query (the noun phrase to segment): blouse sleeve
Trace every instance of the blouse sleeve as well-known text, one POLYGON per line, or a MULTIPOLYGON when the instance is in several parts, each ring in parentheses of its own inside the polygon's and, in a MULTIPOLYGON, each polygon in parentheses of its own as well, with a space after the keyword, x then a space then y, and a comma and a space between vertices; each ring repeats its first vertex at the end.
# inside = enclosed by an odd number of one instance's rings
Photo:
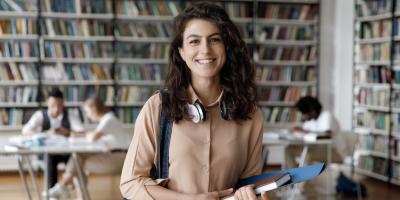
POLYGON ((153 180, 150 176, 150 172, 155 162, 157 134, 158 132, 160 101, 158 95, 153 95, 144 105, 135 123, 134 135, 132 140, 123 166, 120 183, 120 189, 123 197, 133 200, 151 200, 154 198, 147 192, 146 186, 155 185, 165 186, 167 179, 161 179, 153 180))
POLYGON ((263 123, 264 121, 262 112, 258 108, 252 118, 253 122, 253 125, 252 132, 250 135, 249 144, 247 148, 250 150, 248 150, 247 163, 245 169, 240 177, 240 179, 246 178, 252 176, 260 174, 262 170, 261 167, 262 148, 263 128, 263 123))

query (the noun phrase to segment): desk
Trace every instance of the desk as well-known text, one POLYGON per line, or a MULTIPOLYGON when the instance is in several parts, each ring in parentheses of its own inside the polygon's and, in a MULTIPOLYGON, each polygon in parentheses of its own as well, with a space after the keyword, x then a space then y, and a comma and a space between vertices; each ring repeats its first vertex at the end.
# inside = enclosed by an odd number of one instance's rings
MULTIPOLYGON (((301 163, 300 161, 300 166, 304 165, 305 159, 308 152, 308 147, 313 145, 320 146, 326 146, 327 148, 327 164, 330 164, 332 160, 332 139, 319 139, 315 141, 290 140, 282 139, 272 139, 267 136, 268 133, 264 133, 262 144, 263 144, 263 163, 265 163, 268 156, 268 151, 266 147, 271 146, 283 146, 286 151, 286 147, 290 145, 294 145, 303 146, 303 151, 300 158, 301 163)), ((287 160, 284 157, 282 165, 283 163, 282 168, 285 168, 284 162, 287 160)))
MULTIPOLYGON (((77 170, 77 176, 79 181, 79 185, 81 190, 83 194, 84 199, 90 200, 90 196, 84 183, 84 175, 79 162, 78 155, 80 153, 104 153, 112 151, 108 146, 103 143, 89 143, 84 145, 80 144, 74 144, 67 143, 63 145, 45 146, 34 147, 23 149, 6 150, 4 145, 0 146, 0 155, 16 155, 18 159, 18 166, 19 174, 25 190, 28 196, 28 199, 32 200, 32 196, 26 180, 25 176, 23 172, 23 163, 28 163, 28 170, 29 174, 32 178, 32 184, 39 196, 39 199, 42 199, 33 171, 30 160, 28 156, 33 155, 43 154, 45 158, 45 162, 47 162, 48 155, 53 154, 71 154, 71 157, 77 170)), ((49 188, 48 189, 47 178, 45 178, 45 192, 47 193, 49 188)), ((47 166, 44 169, 44 176, 47 177, 48 173, 47 166)), ((47 200, 49 197, 46 195, 47 200)))
MULTIPOLYGON (((262 166, 264 167, 268 157, 268 151, 267 147, 270 146, 283 146, 286 152, 286 148, 290 145, 294 145, 303 146, 303 149, 301 153, 300 158, 299 167, 303 166, 305 164, 306 158, 309 148, 309 146, 326 146, 327 148, 327 163, 326 167, 327 166, 332 162, 332 147, 333 143, 332 139, 318 139, 314 141, 310 141, 283 139, 273 139, 267 136, 268 133, 264 133, 263 138, 262 145, 263 143, 262 158, 262 166)), ((287 167, 285 162, 286 160, 285 156, 287 152, 284 153, 284 158, 282 164, 282 169, 286 169, 287 167)), ((327 187, 331 189, 330 184, 331 175, 330 172, 327 178, 327 187)), ((289 199, 294 199, 294 198, 293 194, 289 199)))

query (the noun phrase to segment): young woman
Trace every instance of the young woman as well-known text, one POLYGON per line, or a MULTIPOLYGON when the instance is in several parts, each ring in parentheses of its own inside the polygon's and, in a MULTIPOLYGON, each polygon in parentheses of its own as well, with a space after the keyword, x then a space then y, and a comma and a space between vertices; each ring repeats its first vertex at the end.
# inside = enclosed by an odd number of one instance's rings
POLYGON ((174 33, 169 53, 169 71, 166 78, 165 88, 168 94, 167 99, 163 99, 163 107, 173 120, 172 133, 169 150, 169 172, 168 179, 152 179, 150 173, 156 162, 156 158, 161 104, 160 96, 156 94, 145 103, 135 123, 134 137, 127 153, 121 177, 121 192, 124 197, 131 200, 164 199, 220 199, 228 195, 235 194, 236 199, 257 199, 251 187, 243 187, 236 191, 232 189, 239 179, 259 174, 261 170, 261 159, 263 115, 256 105, 255 96, 254 67, 251 62, 246 47, 237 28, 223 9, 215 4, 200 2, 187 8, 175 18, 174 33), (205 117, 200 120, 195 108, 202 104, 205 117))
MULTIPOLYGON (((125 149, 129 146, 129 142, 131 138, 129 133, 123 128, 123 124, 117 119, 113 112, 108 109, 100 99, 92 97, 86 100, 83 107, 84 112, 91 121, 98 123, 95 129, 84 134, 80 135, 76 135, 73 137, 85 137, 88 141, 93 142, 103 139, 111 148, 118 149, 125 149)), ((80 161, 85 169, 96 172, 119 173, 122 167, 126 153, 108 153, 106 154, 79 154, 80 161)), ((49 190, 49 197, 59 198, 60 197, 64 198, 69 196, 69 192, 66 186, 71 183, 73 178, 76 174, 76 170, 71 159, 69 160, 61 181, 57 183, 54 187, 49 190)))

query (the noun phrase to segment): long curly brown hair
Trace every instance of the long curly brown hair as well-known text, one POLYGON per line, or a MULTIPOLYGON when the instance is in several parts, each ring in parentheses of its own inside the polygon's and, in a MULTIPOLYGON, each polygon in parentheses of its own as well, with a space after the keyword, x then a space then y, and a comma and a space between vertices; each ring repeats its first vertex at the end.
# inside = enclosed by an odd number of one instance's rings
POLYGON ((188 86, 191 82, 191 75, 190 70, 179 54, 179 49, 183 44, 183 34, 187 23, 192 19, 199 18, 207 20, 216 24, 221 31, 226 53, 226 61, 219 74, 221 84, 224 89, 223 100, 228 111, 227 117, 238 122, 249 119, 251 114, 256 110, 256 92, 254 76, 255 76, 255 67, 251 61, 247 47, 240 34, 239 30, 229 17, 225 10, 219 6, 208 2, 197 2, 188 7, 175 18, 173 27, 174 31, 171 44, 170 44, 168 69, 164 89, 168 94, 168 98, 163 98, 163 106, 166 110, 176 122, 188 117, 186 106, 189 102, 189 97, 187 91, 188 86))

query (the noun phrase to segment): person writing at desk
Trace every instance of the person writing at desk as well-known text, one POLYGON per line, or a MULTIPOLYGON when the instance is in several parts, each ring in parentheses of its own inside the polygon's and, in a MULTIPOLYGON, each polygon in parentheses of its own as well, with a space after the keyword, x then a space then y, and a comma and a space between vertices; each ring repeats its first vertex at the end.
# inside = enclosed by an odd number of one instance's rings
MULTIPOLYGON (((303 123, 302 127, 297 127, 292 130, 294 133, 311 134, 309 133, 316 134, 318 139, 330 139, 340 130, 338 125, 329 111, 323 111, 322 106, 318 99, 310 96, 306 96, 297 101, 295 106, 297 110, 301 112, 301 119, 303 123)), ((303 147, 296 145, 290 145, 286 149, 285 153, 286 155, 286 168, 292 168, 298 166, 295 160, 295 158, 301 154, 303 147)), ((310 146, 308 155, 307 153, 306 163, 309 163, 310 160, 317 161, 326 161, 326 149, 322 149, 319 147, 310 146)), ((340 157, 335 149, 333 149, 332 155, 333 161, 341 161, 340 157)))
MULTIPOLYGON (((49 92, 48 97, 46 101, 47 109, 41 110, 36 111, 29 120, 24 126, 22 130, 22 135, 33 135, 39 133, 45 133, 48 135, 61 135, 67 137, 70 135, 71 131, 78 132, 83 132, 84 129, 79 116, 75 116, 72 112, 68 112, 64 107, 64 103, 63 94, 58 88, 54 88, 49 92)), ((50 188, 56 184, 58 175, 57 170, 57 164, 63 162, 67 162, 69 155, 48 155, 48 159, 46 165, 49 174, 48 179, 48 187, 50 188)))
MULTIPOLYGON (((112 149, 122 149, 124 150, 128 148, 131 138, 129 133, 125 129, 123 125, 116 117, 112 111, 108 109, 99 98, 91 97, 84 102, 83 109, 87 117, 92 121, 98 123, 95 129, 84 134, 74 134, 73 137, 84 138, 90 142, 94 142, 102 140, 112 149)), ((120 173, 125 157, 126 153, 122 152, 95 154, 79 154, 80 163, 82 164, 83 169, 89 169, 89 171, 112 173, 120 173)), ((49 190, 49 197, 56 198, 65 198, 71 196, 67 186, 72 183, 73 178, 76 174, 76 170, 73 161, 70 159, 67 164, 66 169, 61 181, 57 183, 54 187, 49 190)))
MULTIPOLYGON (((214 4, 205 2, 196 2, 187 8, 174 19, 174 32, 169 52, 169 64, 165 87, 166 98, 161 99, 159 94, 153 95, 144 105, 135 123, 134 135, 126 157, 121 176, 120 188, 123 197, 132 200, 172 199, 217 200, 233 193, 233 188, 239 179, 261 174, 261 159, 263 116, 261 111, 256 105, 255 94, 254 67, 250 60, 246 45, 241 37, 238 29, 228 16, 224 9, 214 4), (161 104, 173 121, 169 150, 168 179, 152 179, 151 170, 156 162, 157 146, 159 134, 161 104)), ((239 188, 234 194, 236 199, 243 200, 252 200, 256 199, 252 186, 239 188)), ((261 198, 267 199, 265 192, 261 198)))
POLYGON ((316 133, 319 137, 326 138, 330 138, 332 133, 332 117, 330 112, 326 111, 322 111, 322 106, 320 102, 316 98, 309 96, 305 96, 298 101, 295 106, 297 110, 301 112, 301 119, 303 123, 302 127, 297 127, 292 130, 295 132, 301 132, 306 134, 309 133, 316 133))

